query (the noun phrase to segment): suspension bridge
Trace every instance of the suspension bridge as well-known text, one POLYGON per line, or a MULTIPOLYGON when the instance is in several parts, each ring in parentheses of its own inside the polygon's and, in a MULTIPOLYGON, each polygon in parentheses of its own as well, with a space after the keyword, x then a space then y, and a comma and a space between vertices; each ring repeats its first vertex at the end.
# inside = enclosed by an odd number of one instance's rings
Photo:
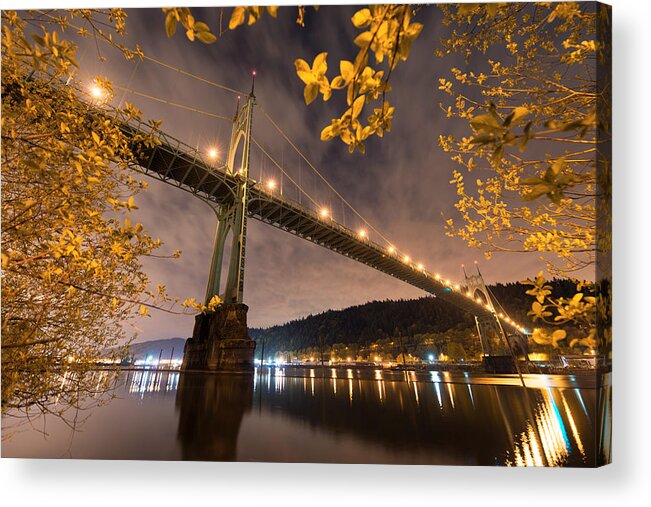
MULTIPOLYGON (((200 150, 169 135, 144 120, 119 120, 122 132, 133 141, 133 169, 190 193, 210 205, 216 213, 216 233, 206 292, 206 304, 216 295, 227 305, 243 305, 246 256, 247 220, 253 218, 394 277, 458 307, 474 315, 485 357, 512 358, 513 353, 509 338, 526 342, 527 330, 509 317, 490 294, 478 269, 476 274, 465 275, 464 280, 457 282, 429 270, 399 249, 353 207, 330 183, 300 150, 279 125, 256 100, 254 91, 255 73, 250 93, 246 94, 179 69, 174 69, 227 91, 238 94, 236 113, 232 116, 210 113, 172 102, 124 87, 116 88, 162 103, 229 121, 232 127, 228 152, 223 162, 217 161, 215 150, 200 150), (373 239, 366 228, 352 229, 339 221, 330 207, 319 204, 320 200, 306 191, 253 135, 253 112, 259 110, 325 186, 382 242, 373 239), (263 180, 252 177, 251 145, 271 162, 285 183, 285 193, 276 179, 269 177, 263 180), (155 135, 159 142, 155 147, 136 140, 142 138, 142 134, 155 135), (288 196, 287 185, 293 185, 300 200, 288 196), (222 270, 227 273, 226 280, 222 280, 222 270), (225 252, 231 252, 226 263, 225 252), (230 237, 230 250, 225 248, 230 237)), ((202 336, 215 331, 210 331, 212 323, 198 321, 193 336, 195 341, 206 342, 202 336)), ((92 86, 87 97, 97 107, 111 107, 102 102, 103 91, 92 86)), ((237 336, 246 337, 246 311, 238 317, 245 330, 237 336)), ((155 62, 169 68, 168 64, 149 58, 155 62)))

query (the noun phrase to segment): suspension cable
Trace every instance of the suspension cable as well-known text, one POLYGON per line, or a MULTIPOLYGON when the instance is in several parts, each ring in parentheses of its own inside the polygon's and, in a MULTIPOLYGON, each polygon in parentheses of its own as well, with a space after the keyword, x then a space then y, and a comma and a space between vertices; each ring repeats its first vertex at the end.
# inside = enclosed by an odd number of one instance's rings
POLYGON ((261 151, 295 186, 316 206, 319 207, 319 204, 298 184, 284 169, 258 142, 254 137, 250 137, 253 142, 261 151))
POLYGON ((177 103, 158 97, 134 90, 130 88, 115 84, 112 85, 112 86, 123 91, 161 103, 193 112, 204 115, 232 122, 233 118, 199 109, 194 107, 177 103))
POLYGON ((235 94, 238 95, 247 95, 247 93, 231 88, 227 86, 191 73, 156 59, 152 57, 145 54, 144 59, 152 62, 169 69, 180 73, 184 75, 205 83, 210 85, 235 94))
POLYGON ((259 107, 265 116, 272 124, 281 135, 293 148, 299 155, 319 177, 364 223, 390 245, 393 243, 387 238, 361 215, 329 182, 300 150, 291 140, 288 136, 265 110, 260 104, 259 107))

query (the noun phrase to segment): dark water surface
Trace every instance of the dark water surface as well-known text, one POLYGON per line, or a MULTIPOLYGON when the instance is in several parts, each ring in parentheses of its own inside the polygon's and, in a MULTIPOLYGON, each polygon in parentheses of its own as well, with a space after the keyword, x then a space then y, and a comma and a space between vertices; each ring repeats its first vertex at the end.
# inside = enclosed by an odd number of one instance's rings
POLYGON ((517 376, 496 376, 441 372, 403 372, 380 370, 276 367, 246 375, 137 371, 123 371, 113 401, 79 415, 86 420, 74 430, 55 416, 39 417, 11 432, 11 417, 3 417, 4 435, 12 434, 2 445, 2 457, 190 460, 487 465, 516 465, 593 466, 602 459, 596 451, 600 439, 608 439, 609 425, 600 430, 598 405, 609 411, 610 388, 597 388, 593 377, 525 375, 526 392, 517 376))

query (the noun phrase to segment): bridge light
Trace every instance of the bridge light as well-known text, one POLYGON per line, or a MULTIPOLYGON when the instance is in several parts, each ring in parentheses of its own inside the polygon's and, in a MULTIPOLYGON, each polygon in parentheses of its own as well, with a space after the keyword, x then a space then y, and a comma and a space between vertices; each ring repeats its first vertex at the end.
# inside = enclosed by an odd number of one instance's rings
POLYGON ((212 147, 208 149, 208 157, 212 160, 216 160, 218 156, 218 151, 216 148, 212 147))
POLYGON ((97 80, 95 80, 91 86, 90 85, 89 91, 92 98, 98 101, 105 99, 107 94, 105 89, 99 85, 97 80))
POLYGON ((457 283, 454 287, 456 291, 460 291, 460 285, 458 284, 457 283))
POLYGON ((403 258, 403 262, 405 263, 409 263, 411 259, 410 258, 408 255, 405 255, 403 258))
POLYGON ((479 304, 483 303, 482 302, 481 298, 477 297, 476 300, 477 303, 479 304))
POLYGON ((469 290, 467 293, 466 291, 466 296, 470 298, 471 296, 472 298, 472 294, 469 290))
POLYGON ((276 184, 275 180, 269 180, 266 182, 266 186, 271 190, 273 190, 276 188, 276 184))
POLYGON ((441 278, 440 274, 436 273, 435 275, 435 279, 438 280, 442 279, 441 278))
POLYGON ((389 254, 394 254, 396 251, 395 247, 393 246, 389 246, 387 250, 389 254))
POLYGON ((445 280, 444 284, 446 285, 444 286, 450 286, 451 284, 450 280, 445 280))
POLYGON ((499 317, 502 318, 504 317, 503 313, 499 313, 499 317))
POLYGON ((319 213, 322 218, 327 218, 329 215, 329 210, 325 208, 322 208, 319 212, 319 213))
POLYGON ((363 238, 367 237, 367 231, 363 229, 360 229, 358 232, 358 236, 361 238, 363 238))
POLYGON ((418 263, 417 265, 417 269, 421 271, 424 269, 424 265, 422 263, 418 263))

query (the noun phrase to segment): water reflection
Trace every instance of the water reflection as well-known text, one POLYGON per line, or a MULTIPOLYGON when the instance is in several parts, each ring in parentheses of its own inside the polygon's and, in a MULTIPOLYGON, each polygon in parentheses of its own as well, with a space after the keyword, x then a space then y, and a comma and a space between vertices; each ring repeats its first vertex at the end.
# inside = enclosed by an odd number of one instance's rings
POLYGON ((176 399, 176 406, 179 412, 178 437, 182 447, 182 460, 208 460, 231 461, 236 459, 236 445, 243 417, 252 408, 253 380, 252 375, 218 375, 184 374, 179 384, 176 399))
POLYGON ((180 374, 179 372, 170 372, 154 370, 143 370, 131 372, 127 377, 128 393, 137 393, 142 399, 148 393, 154 393, 162 391, 168 392, 177 390, 180 374))
MULTIPOLYGON (((95 424, 91 417, 84 429, 86 443, 70 450, 73 457, 105 457, 125 454, 133 458, 148 459, 224 460, 297 462, 392 463, 534 466, 593 466, 603 459, 593 448, 593 441, 609 442, 610 420, 610 385, 585 388, 568 379, 541 378, 527 379, 539 387, 526 390, 508 378, 481 378, 463 373, 409 372, 378 370, 274 367, 256 371, 254 375, 180 374, 176 372, 136 371, 123 374, 123 387, 115 392, 121 400, 97 409, 99 420, 125 420, 136 417, 143 428, 152 428, 138 435, 137 449, 128 426, 116 428, 114 424, 95 424), (111 441, 111 448, 104 454, 92 442, 111 441), (596 416, 599 403, 608 415, 601 420, 596 416), (175 428, 175 435, 155 428, 175 428), (130 446, 128 452, 117 452, 130 446)), ((19 438, 2 447, 5 456, 28 455, 19 438)), ((31 443, 31 454, 48 457, 47 442, 35 451, 31 443)), ((54 439, 60 438, 54 429, 49 430, 54 439)))

